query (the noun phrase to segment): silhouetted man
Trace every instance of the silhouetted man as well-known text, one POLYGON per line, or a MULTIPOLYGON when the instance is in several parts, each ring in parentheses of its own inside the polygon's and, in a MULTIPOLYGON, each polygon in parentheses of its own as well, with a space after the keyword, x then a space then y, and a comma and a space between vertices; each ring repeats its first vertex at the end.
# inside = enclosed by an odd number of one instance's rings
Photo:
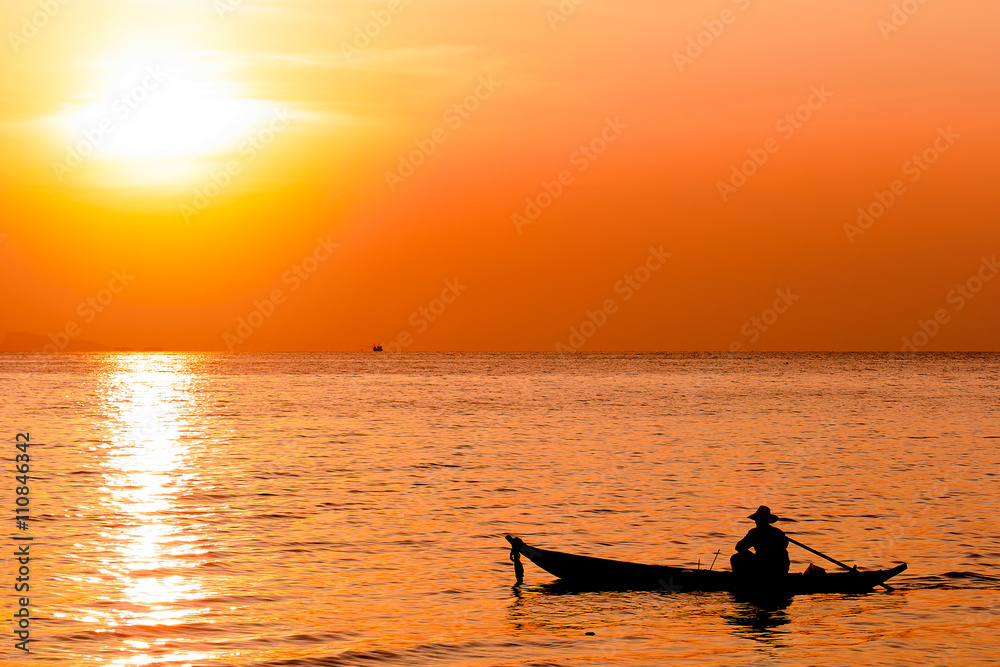
POLYGON ((789 540, 781 530, 771 525, 780 518, 772 514, 768 506, 760 506, 755 513, 747 516, 756 522, 756 526, 748 532, 746 536, 737 543, 736 548, 737 553, 730 558, 733 572, 740 576, 761 577, 774 577, 787 574, 790 564, 787 548, 789 540))

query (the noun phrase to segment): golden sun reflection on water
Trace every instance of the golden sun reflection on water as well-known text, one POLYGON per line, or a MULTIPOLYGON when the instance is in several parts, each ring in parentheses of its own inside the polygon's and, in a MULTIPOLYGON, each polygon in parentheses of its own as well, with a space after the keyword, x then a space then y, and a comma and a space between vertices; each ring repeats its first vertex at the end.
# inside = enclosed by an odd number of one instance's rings
POLYGON ((202 616, 208 612, 192 602, 205 597, 202 582, 186 573, 199 563, 197 548, 192 544, 199 536, 185 518, 177 500, 188 492, 196 472, 181 431, 188 425, 191 377, 184 367, 190 360, 161 355, 124 355, 116 359, 116 369, 106 377, 107 388, 103 397, 110 420, 111 439, 105 445, 103 500, 105 510, 113 517, 112 528, 100 536, 110 549, 103 574, 112 579, 116 596, 104 610, 91 614, 92 620, 122 637, 121 656, 106 665, 192 664, 213 658, 211 654, 170 649, 162 637, 156 638, 166 627, 205 621, 202 616))

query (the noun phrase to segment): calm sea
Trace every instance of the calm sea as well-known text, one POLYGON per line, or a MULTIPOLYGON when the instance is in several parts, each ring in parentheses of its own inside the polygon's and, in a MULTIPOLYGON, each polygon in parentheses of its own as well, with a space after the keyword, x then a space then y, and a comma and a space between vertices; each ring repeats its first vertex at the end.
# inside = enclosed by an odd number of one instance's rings
MULTIPOLYGON (((14 649, 15 561, 4 557, 0 653, 5 664, 102 665, 693 665, 980 665, 1000 663, 1000 390, 1000 355, 768 354, 742 356, 663 354, 368 354, 162 354, 0 355, 4 433, 3 551, 12 554, 15 536, 30 536, 31 656, 14 649), (558 594, 545 587, 553 578, 525 560, 525 584, 516 589, 504 534, 510 532, 537 546, 631 560, 690 566, 727 568, 733 544, 753 525, 744 517, 761 503, 798 522, 778 524, 807 544, 863 569, 908 562, 894 593, 798 596, 787 608, 761 609, 725 594, 665 592, 558 594), (14 434, 31 429, 29 530, 15 530, 14 434)), ((793 569, 830 564, 792 546, 793 569)))

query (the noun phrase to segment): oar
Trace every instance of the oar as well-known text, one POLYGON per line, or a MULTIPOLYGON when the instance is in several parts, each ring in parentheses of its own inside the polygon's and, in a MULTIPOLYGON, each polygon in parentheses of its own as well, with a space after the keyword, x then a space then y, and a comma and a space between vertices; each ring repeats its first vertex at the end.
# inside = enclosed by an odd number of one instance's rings
MULTIPOLYGON (((827 560, 849 571, 857 572, 856 566, 852 568, 842 562, 831 557, 800 542, 786 535, 790 542, 799 546, 806 550, 827 560)), ((894 588, 884 583, 878 584, 890 592, 894 591, 894 588)))

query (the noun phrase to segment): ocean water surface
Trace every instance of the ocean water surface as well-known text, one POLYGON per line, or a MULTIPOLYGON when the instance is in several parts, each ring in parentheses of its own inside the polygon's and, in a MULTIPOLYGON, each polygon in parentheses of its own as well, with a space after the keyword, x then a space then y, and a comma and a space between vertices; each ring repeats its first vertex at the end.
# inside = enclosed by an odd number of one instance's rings
MULTIPOLYGON (((0 355, 8 508, 14 512, 14 434, 31 430, 31 520, 32 548, 30 657, 14 650, 13 622, 4 623, 4 664, 99 665, 303 665, 983 665, 1000 663, 1000 454, 1000 355, 990 354, 283 354, 127 354, 0 355), (892 593, 802 595, 784 607, 764 609, 724 593, 562 593, 547 586, 553 578, 525 560, 525 582, 517 588, 503 535, 511 532, 538 546, 621 559, 696 567, 726 568, 734 544, 753 524, 744 517, 761 503, 798 522, 778 525, 805 543, 865 569, 909 563, 892 593)), ((5 618, 13 613, 15 565, 8 557, 3 574, 5 618)), ((827 562, 792 546, 793 570, 827 562)), ((10 521, 4 542, 18 534, 10 521)))

